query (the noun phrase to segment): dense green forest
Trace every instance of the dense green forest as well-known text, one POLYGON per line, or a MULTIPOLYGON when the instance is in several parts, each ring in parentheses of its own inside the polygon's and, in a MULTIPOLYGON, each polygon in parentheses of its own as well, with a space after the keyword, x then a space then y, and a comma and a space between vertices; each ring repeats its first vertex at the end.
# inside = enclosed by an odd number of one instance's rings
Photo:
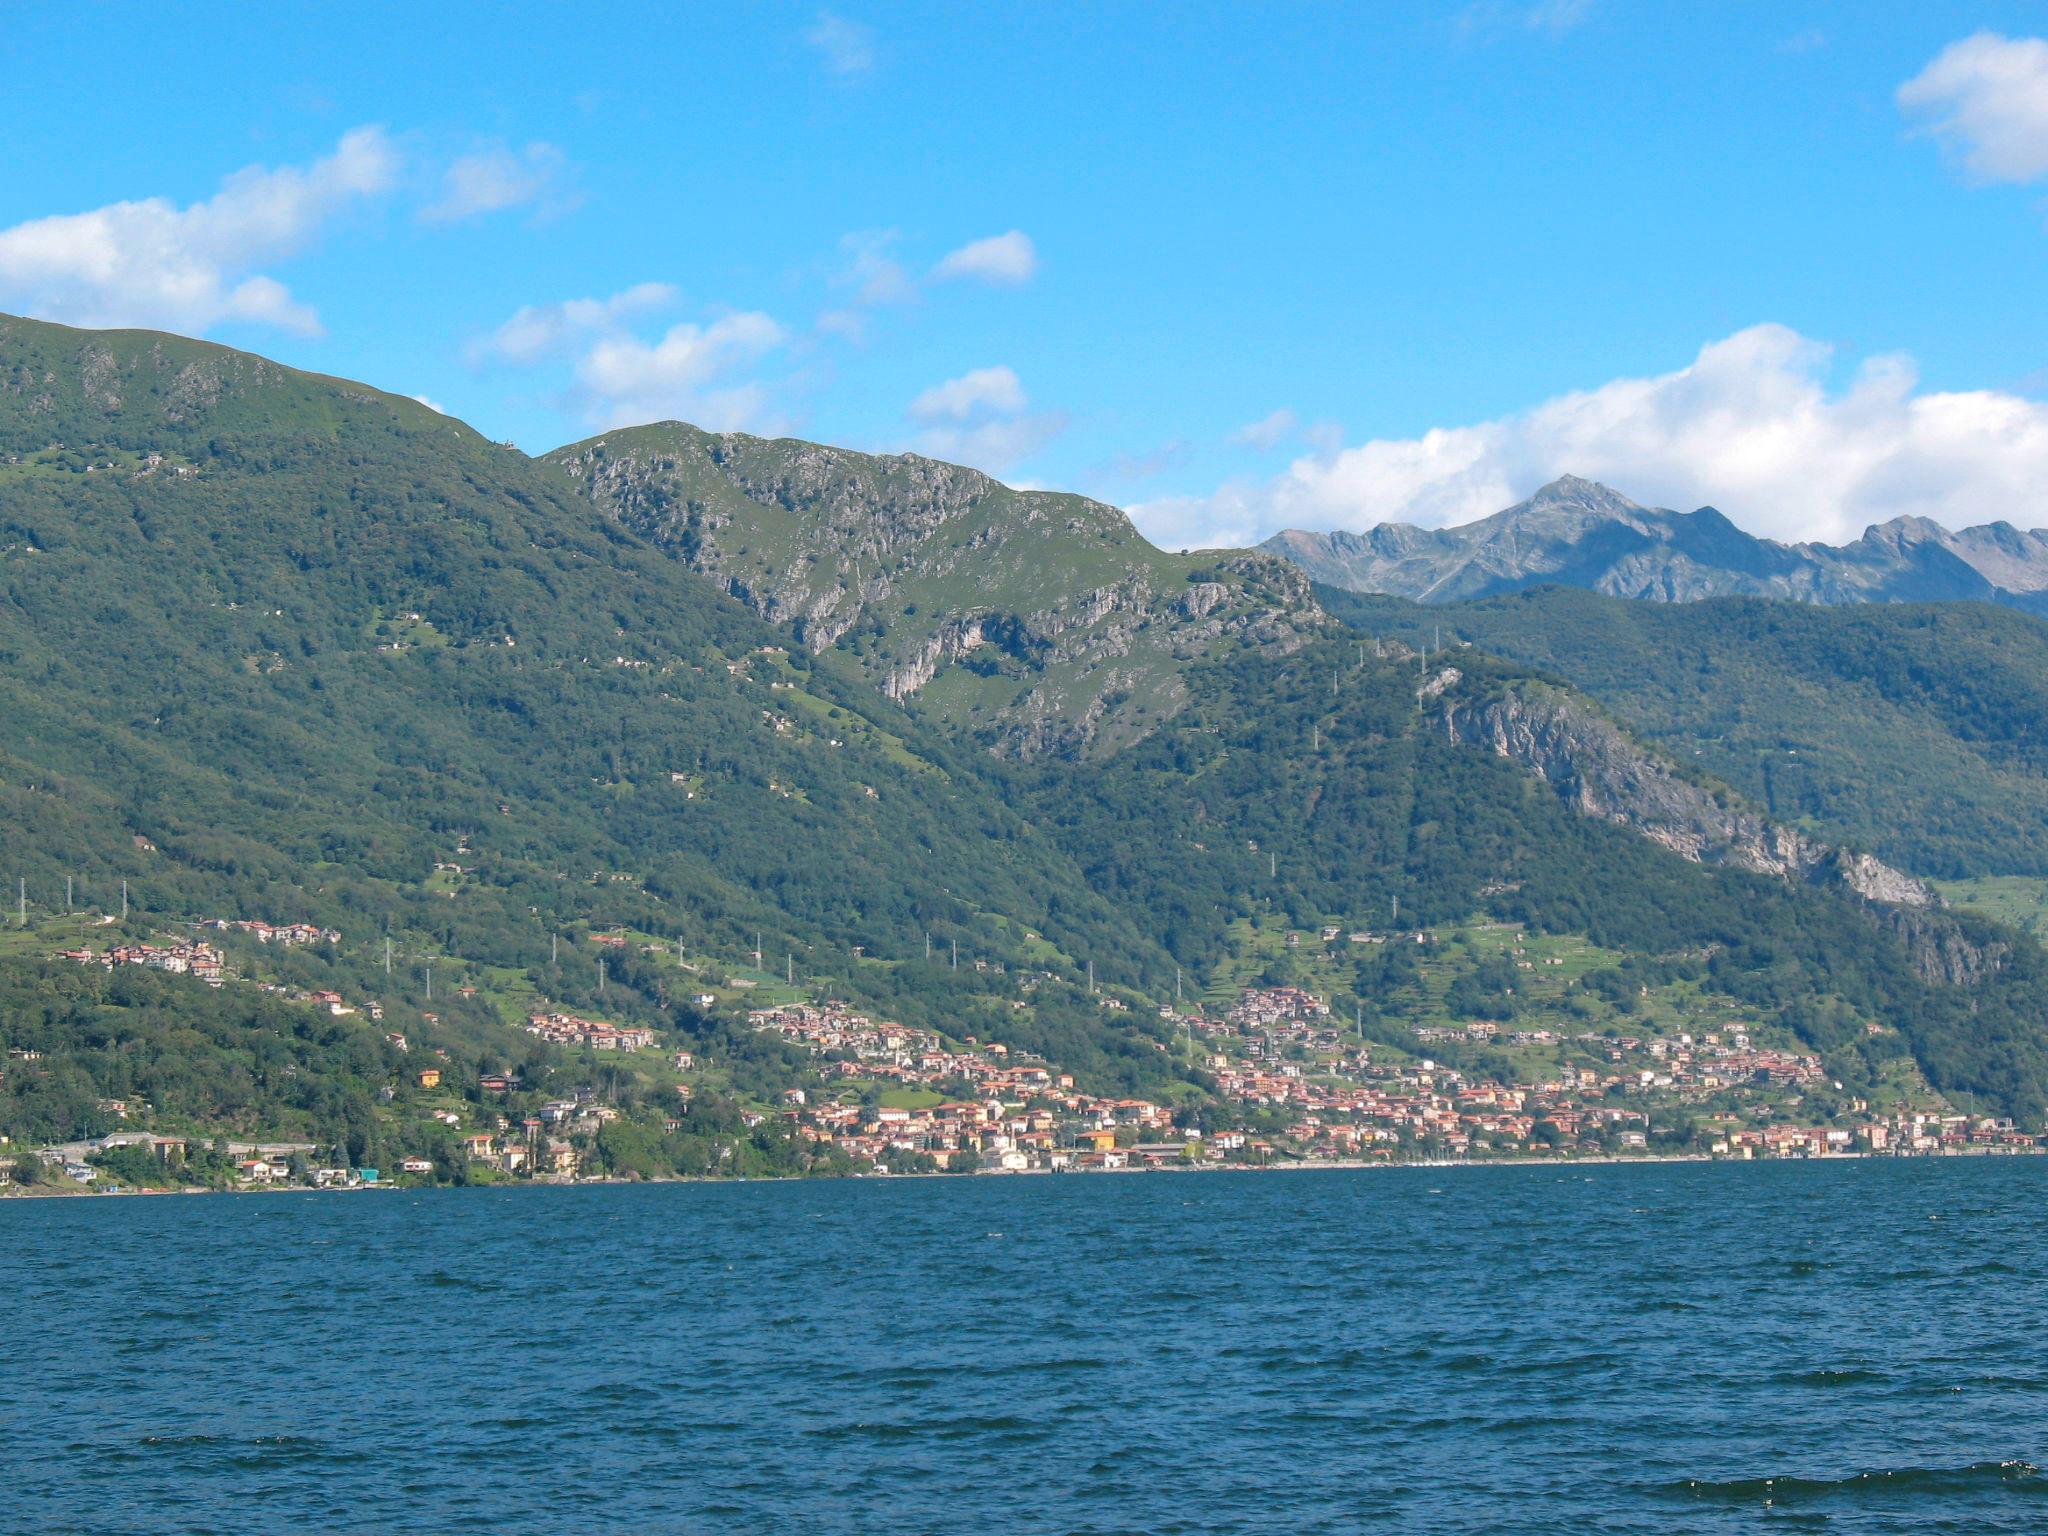
POLYGON ((1774 816, 1874 851, 1900 866, 1937 877, 2048 873, 2048 621, 1987 603, 1829 606, 1735 598, 1676 604, 1640 602, 1554 586, 1507 597, 1426 607, 1397 599, 1318 589, 1326 607, 1361 631, 1417 644, 1468 642, 1565 680, 1598 699, 1637 734, 1732 785, 1774 816))
MULTIPOLYGON (((1331 914, 1385 926, 1438 924, 1480 909, 1541 931, 1584 933, 1600 946, 1692 965, 1714 989, 1780 1015, 1842 1071, 1872 1071, 1887 1046, 1857 1020, 1896 1028, 1936 1086, 2038 1116, 2048 1104, 2048 960, 2038 946, 1970 915, 1889 912, 1839 891, 1686 862, 1627 829, 1578 815, 1548 786, 1497 756, 1445 743, 1417 699, 1411 660, 1374 661, 1363 646, 1329 641, 1286 659, 1249 658, 1192 671, 1193 704, 1153 737, 1100 768, 1074 766, 1052 775, 1039 792, 1038 816, 1074 850, 1098 891, 1158 917, 1165 946, 1194 965, 1214 953, 1234 916, 1273 912, 1304 928, 1331 914), (1951 942, 1995 949, 2004 964, 1972 988, 1929 981, 1915 955, 1951 942)), ((1462 666, 1496 686, 1512 686, 1515 669, 1466 652, 1462 666)))
MULTIPOLYGON (((1969 919, 1890 917, 1838 893, 1693 865, 1625 830, 1576 816, 1547 785, 1487 753, 1445 742, 1407 660, 1378 659, 1322 620, 1290 631, 1293 654, 1229 640, 1172 657, 1144 737, 1110 756, 1004 762, 931 709, 892 703, 840 654, 816 657, 529 460, 414 402, 196 342, 0 321, 0 880, 26 893, 30 924, 0 944, 0 1036, 13 1053, 0 1084, 0 1133, 54 1139, 106 1130, 105 1101, 138 1097, 180 1129, 301 1135, 364 1162, 435 1138, 387 1032, 446 1063, 444 1091, 479 1105, 486 1074, 513 1073, 531 1097, 575 1086, 625 1110, 606 1166, 645 1171, 826 1171, 755 1111, 817 1070, 736 1020, 738 990, 710 1009, 691 1000, 758 950, 744 987, 846 997, 910 1025, 1041 1053, 1093 1091, 1184 1099, 1205 1089, 1165 1053, 1150 1009, 1106 1010, 1084 978, 1134 1004, 1171 998, 1178 976, 1218 965, 1235 920, 1438 924, 1485 912, 1592 941, 1779 1013, 1851 1080, 1903 1041, 1938 1087, 2031 1118, 2048 1102, 2039 950, 1969 919), (379 999, 383 1027, 249 989, 51 961, 58 945, 147 939, 207 917, 318 922, 343 942, 278 951, 224 938, 242 971, 282 990, 379 999), (644 1026, 710 1064, 705 1088, 677 1128, 673 1078, 544 1046, 516 1028, 529 1004, 644 1026), (1941 944, 2002 957, 1974 987, 1926 981, 1914 959, 1941 944)), ((1979 679, 1986 751, 2031 752, 2022 731, 1996 737, 2001 695, 1979 679)), ((1359 1006, 1391 1011, 1392 982, 1360 966, 1359 1006)), ((1468 655, 1466 671, 1515 687, 1528 670, 1468 655)))

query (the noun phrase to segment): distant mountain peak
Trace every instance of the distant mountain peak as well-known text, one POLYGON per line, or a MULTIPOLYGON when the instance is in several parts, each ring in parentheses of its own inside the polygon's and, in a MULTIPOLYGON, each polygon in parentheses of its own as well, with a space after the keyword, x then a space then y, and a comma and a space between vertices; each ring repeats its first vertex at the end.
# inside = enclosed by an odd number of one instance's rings
POLYGON ((1739 595, 1828 603, 1990 600, 2048 613, 2048 532, 2025 532, 2000 522, 1955 532, 1928 518, 1905 514, 1871 526, 1850 545, 1785 544, 1746 533, 1713 506, 1686 513, 1644 506, 1597 481, 1566 473, 1539 488, 1523 501, 1472 523, 1440 530, 1385 522, 1362 534, 1287 530, 1259 547, 1301 565, 1316 581, 1348 590, 1437 602, 1478 598, 1545 585, 1581 587, 1611 595, 1664 601, 1739 595))
POLYGON ((1542 486, 1527 499, 1525 505, 1561 500, 1589 500, 1618 502, 1630 507, 1638 505, 1622 494, 1599 482, 1566 472, 1542 486))

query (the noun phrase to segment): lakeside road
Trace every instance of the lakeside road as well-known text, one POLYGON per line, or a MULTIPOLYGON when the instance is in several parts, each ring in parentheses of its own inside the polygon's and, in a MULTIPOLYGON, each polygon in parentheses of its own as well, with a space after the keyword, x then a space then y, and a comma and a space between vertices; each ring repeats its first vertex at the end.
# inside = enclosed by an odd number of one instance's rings
POLYGON ((99 1189, 0 1185, 0 1200, 33 1199, 119 1198, 137 1196, 353 1194, 415 1192, 421 1190, 505 1191, 653 1185, 838 1184, 884 1181, 895 1183, 928 1180, 953 1184, 965 1179, 1103 1178, 1142 1175, 1191 1175, 1509 1168, 1642 1167, 1701 1164, 1762 1167, 1804 1163, 1893 1162, 1999 1159, 2048 1155, 2048 1148, 2001 1146, 1907 1153, 1840 1152, 1796 1157, 1749 1159, 1703 1154, 1545 1158, 1514 1156, 1484 1159, 1428 1160, 1298 1160, 1263 1163, 1192 1163, 1113 1168, 978 1170, 968 1175, 931 1172, 764 1177, 540 1178, 468 1186, 384 1183, 324 1187, 272 1184, 220 1189, 203 1187, 99 1189))

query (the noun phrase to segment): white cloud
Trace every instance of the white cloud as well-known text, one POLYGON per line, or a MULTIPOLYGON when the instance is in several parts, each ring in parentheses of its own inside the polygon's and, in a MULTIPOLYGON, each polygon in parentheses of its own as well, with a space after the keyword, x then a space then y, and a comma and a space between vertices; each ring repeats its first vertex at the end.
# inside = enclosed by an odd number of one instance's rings
POLYGON ((603 297, 523 307, 489 335, 472 342, 467 352, 472 366, 537 367, 573 358, 570 386, 560 402, 602 429, 678 417, 713 430, 780 429, 784 420, 773 411, 769 385, 742 375, 788 339, 781 324, 759 311, 723 312, 704 322, 678 322, 653 340, 634 333, 632 322, 673 306, 679 296, 671 285, 649 282, 603 297))
POLYGON ((1063 412, 1030 412, 1028 396, 1014 370, 1001 365, 971 371, 921 392, 906 409, 908 418, 923 425, 915 447, 933 457, 963 463, 997 474, 1029 458, 1064 431, 1068 420, 1063 412))
POLYGON ((922 391, 906 409, 912 420, 928 423, 944 420, 964 421, 978 413, 1012 415, 1025 410, 1029 400, 1016 373, 1007 366, 996 366, 972 371, 922 391))
POLYGON ((967 424, 933 427, 920 434, 916 444, 918 451, 941 460, 965 464, 997 476, 1033 456, 1061 434, 1068 424, 1064 412, 1046 411, 967 424))
POLYGON ((2029 182, 2048 175, 2048 39, 2009 39, 1988 31, 1949 44, 1920 74, 1897 89, 1900 107, 1927 116, 1929 129, 1961 161, 1972 176, 1983 181, 2029 182))
POLYGON ((1501 510, 1561 473, 1586 474, 1644 502, 1687 509, 1713 503, 1751 531, 1782 539, 1851 540, 1870 524, 1904 514, 1926 516, 1953 527, 2003 518, 2027 526, 2048 524, 2048 405, 1999 391, 1921 392, 1910 359, 1895 355, 1868 358, 1843 389, 1829 387, 1833 348, 1778 325, 1765 323, 1708 345, 1684 369, 1559 396, 1519 415, 1305 455, 1271 481, 1231 481, 1209 496, 1162 499, 1131 509, 1141 529, 1163 544, 1247 544, 1285 527, 1364 529, 1384 520, 1448 526, 1501 510))
POLYGON ((756 429, 773 424, 766 385, 732 377, 782 344, 786 334, 777 322, 762 312, 738 312, 702 324, 680 322, 651 344, 631 335, 615 334, 599 338, 576 364, 576 381, 590 419, 602 428, 670 418, 686 419, 712 430, 756 429))
POLYGON ((1251 447, 1261 452, 1268 452, 1296 433, 1299 427, 1298 419, 1293 409, 1282 407, 1257 421, 1246 424, 1230 434, 1229 441, 1235 445, 1251 447))
POLYGON ((508 208, 534 203, 546 209, 567 206, 559 185, 568 165, 565 154, 555 145, 536 141, 517 152, 502 144, 486 145, 449 163, 443 174, 440 197, 421 211, 420 217, 427 222, 455 222, 508 208))
POLYGON ((803 40, 816 51, 831 72, 843 77, 858 76, 870 72, 876 61, 873 30, 828 12, 820 12, 814 24, 802 32, 803 40))
POLYGON ((557 303, 522 307, 488 336, 473 341, 466 351, 472 366, 495 363, 526 367, 559 356, 588 335, 617 332, 628 320, 673 306, 679 296, 672 285, 647 281, 604 298, 579 298, 557 303))
POLYGON ((1022 285, 1033 277, 1038 269, 1038 257, 1032 240, 1020 230, 1012 230, 1003 234, 976 240, 953 251, 939 261, 931 273, 935 280, 973 279, 1004 286, 1022 285))
POLYGON ((443 405, 423 394, 413 394, 410 398, 437 413, 446 416, 452 414, 443 405))
POLYGON ((399 156, 382 129, 367 125, 344 134, 333 153, 304 167, 248 167, 227 177, 212 198, 180 208, 162 197, 114 203, 89 212, 43 217, 0 230, 0 306, 84 326, 152 325, 196 334, 228 321, 264 324, 303 334, 319 333, 317 314, 257 266, 295 253, 349 203, 388 191, 396 178, 399 156))

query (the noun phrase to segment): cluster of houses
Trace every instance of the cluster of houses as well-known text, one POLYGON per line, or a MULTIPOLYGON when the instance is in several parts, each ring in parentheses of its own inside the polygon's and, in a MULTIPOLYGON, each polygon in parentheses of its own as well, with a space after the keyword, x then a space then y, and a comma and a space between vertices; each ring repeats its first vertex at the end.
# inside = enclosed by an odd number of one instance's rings
POLYGON ((60 957, 80 964, 96 964, 110 970, 117 966, 132 965, 178 974, 188 974, 218 986, 226 974, 223 954, 212 945, 203 941, 164 944, 140 943, 114 945, 103 951, 82 947, 60 951, 60 957))
POLYGON ((1264 1030, 1286 1022, 1311 1021, 1329 1017, 1330 1009, 1327 1003, 1310 992, 1294 987, 1247 988, 1228 1012, 1228 1021, 1244 1031, 1264 1030))
POLYGON ((531 1014, 525 1031, 552 1043, 601 1050, 629 1051, 649 1048, 655 1043, 656 1033, 652 1028, 629 1026, 623 1027, 562 1012, 531 1014))
MULTIPOLYGON (((1670 1038, 1507 1029, 1488 1023, 1415 1033, 1422 1038, 1523 1047, 1570 1045, 1605 1068, 1562 1067, 1542 1081, 1517 1085, 1475 1078, 1426 1058, 1395 1055, 1384 1061, 1330 1024, 1328 1003, 1303 989, 1251 988, 1221 1020, 1162 1007, 1165 1020, 1205 1039, 1199 1058, 1222 1098, 1268 1129, 1176 1130, 1171 1111, 1150 1101, 1101 1098, 1076 1091, 1071 1076, 998 1044, 949 1045, 935 1032, 884 1022, 832 1002, 755 1010, 749 1022, 811 1052, 834 1080, 868 1089, 879 1082, 952 1095, 925 1107, 891 1106, 838 1094, 813 1104, 802 1090, 787 1091, 782 1108, 800 1133, 883 1167, 898 1153, 924 1153, 940 1168, 971 1156, 972 1166, 1008 1171, 1291 1159, 1367 1162, 1416 1155, 1467 1157, 1649 1152, 1653 1105, 1702 1103, 1731 1090, 1786 1094, 1788 1109, 1825 1074, 1819 1056, 1759 1045, 1743 1029, 1670 1038)), ((2018 1150, 2038 1144, 2009 1121, 1902 1109, 1884 1116, 1853 1100, 1853 1119, 1820 1127, 1768 1120, 1772 1104, 1706 1116, 1702 1151, 1734 1158, 2018 1150)))
POLYGON ((828 1076, 851 1086, 887 1084, 934 1093, 959 1092, 957 1097, 919 1108, 833 1101, 813 1104, 801 1088, 786 1091, 783 1108, 800 1134, 843 1151, 857 1162, 888 1166, 896 1154, 923 1154, 942 1169, 971 1156, 977 1166, 1006 1170, 1127 1167, 1133 1144, 1149 1139, 1153 1154, 1181 1156, 1181 1144, 1164 1144, 1174 1133, 1172 1112, 1145 1099, 1106 1097, 1077 1092, 1072 1075, 997 1042, 964 1041, 965 1050, 948 1045, 936 1032, 874 1019, 835 1001, 756 1010, 748 1015, 751 1027, 798 1045, 820 1060, 828 1076))
POLYGON ((1291 988, 1248 992, 1228 1014, 1228 1029, 1193 1016, 1175 1020, 1220 1045, 1203 1058, 1222 1098, 1249 1108, 1292 1116, 1281 1136, 1248 1142, 1247 1151, 1319 1158, 1387 1158, 1418 1143, 1439 1156, 1544 1155, 1560 1150, 1648 1151, 1652 1106, 1708 1105, 1720 1095, 1751 1096, 1747 1115, 1724 1110, 1707 1116, 1705 1150, 1720 1157, 1817 1156, 1852 1152, 1921 1153, 2032 1148, 2038 1140, 2003 1120, 1902 1109, 1883 1115, 1852 1099, 1852 1120, 1821 1127, 1771 1122, 1771 1095, 1783 1093, 1790 1109, 1826 1075, 1819 1055, 1759 1045, 1744 1028, 1662 1037, 1508 1028, 1489 1022, 1414 1029, 1418 1043, 1550 1049, 1570 1045, 1574 1056, 1605 1065, 1558 1066, 1537 1083, 1509 1084, 1476 1078, 1427 1058, 1377 1059, 1364 1042, 1331 1027, 1323 1000, 1291 988))
POLYGON ((338 930, 305 923, 274 925, 258 920, 215 918, 201 921, 198 926, 203 929, 210 928, 220 931, 239 931, 250 935, 262 942, 286 946, 322 943, 337 945, 342 941, 338 930))

